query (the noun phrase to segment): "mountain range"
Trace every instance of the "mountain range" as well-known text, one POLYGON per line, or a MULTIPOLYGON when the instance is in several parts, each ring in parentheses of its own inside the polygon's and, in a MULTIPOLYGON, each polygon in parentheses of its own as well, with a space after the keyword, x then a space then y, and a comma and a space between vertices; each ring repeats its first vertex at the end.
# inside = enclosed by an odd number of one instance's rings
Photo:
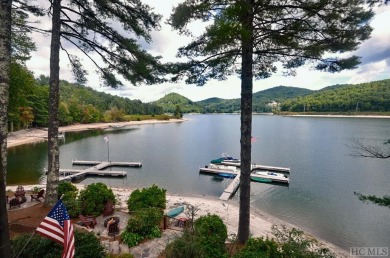
MULTIPOLYGON (((353 112, 357 111, 364 112, 390 112, 390 79, 384 80, 358 84, 346 84, 329 86, 319 90, 311 90, 302 88, 285 86, 279 86, 257 92, 253 94, 253 112, 275 112, 279 111, 300 112, 353 112)), ((163 108, 164 112, 173 113, 178 105, 182 113, 231 113, 240 112, 240 98, 232 99, 211 98, 195 102, 177 93, 171 93, 152 103, 163 108)))

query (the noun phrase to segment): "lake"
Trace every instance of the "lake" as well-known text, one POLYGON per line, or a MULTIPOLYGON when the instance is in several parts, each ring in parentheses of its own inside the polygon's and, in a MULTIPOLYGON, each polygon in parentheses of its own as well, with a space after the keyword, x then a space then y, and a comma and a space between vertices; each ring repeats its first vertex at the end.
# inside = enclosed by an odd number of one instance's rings
MULTIPOLYGON (((266 213, 293 224, 348 251, 350 247, 389 247, 390 239, 390 209, 363 203, 354 195, 354 191, 372 195, 382 196, 390 194, 390 159, 386 160, 350 157, 352 151, 348 145, 351 138, 359 138, 367 144, 386 146, 382 144, 390 138, 390 119, 310 117, 292 117, 253 115, 253 136, 258 137, 256 142, 252 144, 252 161, 257 164, 273 166, 291 167, 290 187, 272 185, 252 182, 251 187, 251 205, 266 213)), ((166 189, 171 193, 219 196, 231 180, 218 181, 212 176, 199 174, 199 168, 208 164, 211 159, 218 158, 223 152, 239 159, 240 149, 240 116, 231 114, 219 115, 185 115, 187 121, 176 123, 132 126, 115 130, 98 130, 74 133, 67 133, 60 147, 60 160, 62 168, 72 168, 72 160, 105 160, 120 161, 142 161, 142 168, 124 168, 127 172, 127 178, 87 178, 81 183, 103 182, 112 187, 148 187, 155 184, 166 189), (109 139, 109 146, 103 139, 107 135, 109 139)), ((47 165, 47 143, 41 143, 11 148, 8 153, 8 184, 34 184, 45 180, 44 170, 47 165)))

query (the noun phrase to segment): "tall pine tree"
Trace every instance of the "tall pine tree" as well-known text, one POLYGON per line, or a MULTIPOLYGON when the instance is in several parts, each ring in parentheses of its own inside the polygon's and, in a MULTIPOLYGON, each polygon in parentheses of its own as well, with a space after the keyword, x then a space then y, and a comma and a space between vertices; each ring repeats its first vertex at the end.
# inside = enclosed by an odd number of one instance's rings
POLYGON ((328 55, 355 50, 361 42, 369 37, 371 29, 368 23, 373 15, 372 11, 368 8, 363 7, 365 0, 327 0, 323 1, 273 0, 264 1, 248 0, 226 0, 222 1, 212 0, 186 0, 175 8, 169 20, 170 24, 181 33, 189 35, 188 25, 195 20, 200 20, 209 23, 203 34, 194 38, 190 44, 179 49, 178 57, 187 57, 189 61, 176 66, 177 79, 186 78, 186 82, 203 85, 210 79, 225 80, 229 75, 237 74, 241 76, 241 169, 240 206, 238 240, 243 243, 249 238, 250 212, 251 137, 252 133, 252 99, 253 79, 260 79, 269 77, 277 71, 277 64, 281 64, 286 73, 293 75, 297 68, 310 62, 316 69, 331 72, 338 72, 342 70, 355 68, 359 63, 359 58, 355 56, 336 58, 328 55))

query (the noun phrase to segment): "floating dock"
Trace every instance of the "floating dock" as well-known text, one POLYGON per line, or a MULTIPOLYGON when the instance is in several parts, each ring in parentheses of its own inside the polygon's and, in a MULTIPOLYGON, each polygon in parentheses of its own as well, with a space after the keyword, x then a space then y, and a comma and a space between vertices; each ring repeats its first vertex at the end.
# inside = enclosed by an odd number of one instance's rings
MULTIPOLYGON (((223 162, 219 165, 211 164, 199 169, 199 173, 218 174, 230 174, 235 177, 234 179, 224 191, 219 199, 225 201, 231 198, 237 190, 240 184, 240 163, 228 162, 223 162)), ((261 182, 260 177, 262 176, 252 173, 257 170, 259 171, 274 172, 284 174, 290 174, 290 168, 269 166, 261 165, 251 164, 251 177, 257 182, 261 182)), ((273 181, 272 183, 289 184, 288 178, 276 183, 277 178, 270 177, 273 181)))
POLYGON ((139 162, 113 162, 111 161, 107 162, 97 161, 83 161, 75 160, 71 162, 74 165, 85 165, 94 166, 89 168, 80 170, 78 169, 60 169, 59 171, 61 176, 64 176, 58 180, 61 181, 70 181, 74 179, 84 178, 89 175, 98 176, 106 176, 125 177, 128 173, 125 171, 116 171, 102 170, 108 167, 116 166, 127 167, 141 167, 143 163, 139 162))

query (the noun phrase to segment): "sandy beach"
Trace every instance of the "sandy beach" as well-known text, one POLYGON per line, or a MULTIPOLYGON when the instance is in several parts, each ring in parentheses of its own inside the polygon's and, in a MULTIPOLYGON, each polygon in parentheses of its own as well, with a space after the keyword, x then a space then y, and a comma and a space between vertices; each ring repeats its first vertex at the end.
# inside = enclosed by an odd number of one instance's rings
MULTIPOLYGON (((221 217, 228 229, 228 234, 236 234, 238 230, 239 208, 238 203, 232 200, 226 201, 220 201, 217 197, 205 196, 190 196, 177 194, 167 193, 167 210, 177 206, 189 204, 198 208, 197 216, 211 214, 215 214, 221 217)), ((265 214, 257 209, 251 208, 250 221, 250 227, 251 235, 255 237, 265 236, 271 236, 271 229, 272 225, 285 225, 291 228, 296 227, 274 217, 265 214)), ((168 121, 151 120, 114 123, 82 124, 62 127, 58 128, 60 132, 64 132, 79 131, 95 129, 104 129, 117 126, 128 126, 148 124, 159 123, 183 122, 183 119, 172 119, 168 121)), ((8 147, 12 147, 20 145, 39 142, 47 140, 47 129, 28 129, 11 133, 9 133, 8 142, 8 147)), ((120 210, 126 210, 127 206, 126 202, 133 189, 112 188, 119 202, 116 207, 120 210)), ((313 236, 308 235, 317 239, 320 245, 328 248, 339 257, 347 257, 348 253, 344 250, 330 243, 313 236)), ((15 190, 17 186, 7 186, 7 190, 15 190)), ((25 186, 25 190, 32 189, 35 185, 25 186)), ((85 185, 77 184, 78 189, 82 189, 85 185)), ((42 188, 45 188, 45 185, 37 185, 42 188)), ((184 213, 179 216, 185 216, 184 213)))
MULTIPOLYGON (((112 127, 119 127, 140 125, 149 124, 174 123, 186 121, 186 119, 172 119, 168 120, 147 120, 139 121, 104 123, 79 124, 67 126, 63 126, 59 128, 59 132, 73 132, 89 130, 100 129, 106 129, 112 127)), ((13 147, 26 144, 30 144, 39 142, 46 141, 48 136, 48 132, 47 128, 31 128, 27 129, 14 132, 9 132, 7 140, 7 148, 13 147)))

